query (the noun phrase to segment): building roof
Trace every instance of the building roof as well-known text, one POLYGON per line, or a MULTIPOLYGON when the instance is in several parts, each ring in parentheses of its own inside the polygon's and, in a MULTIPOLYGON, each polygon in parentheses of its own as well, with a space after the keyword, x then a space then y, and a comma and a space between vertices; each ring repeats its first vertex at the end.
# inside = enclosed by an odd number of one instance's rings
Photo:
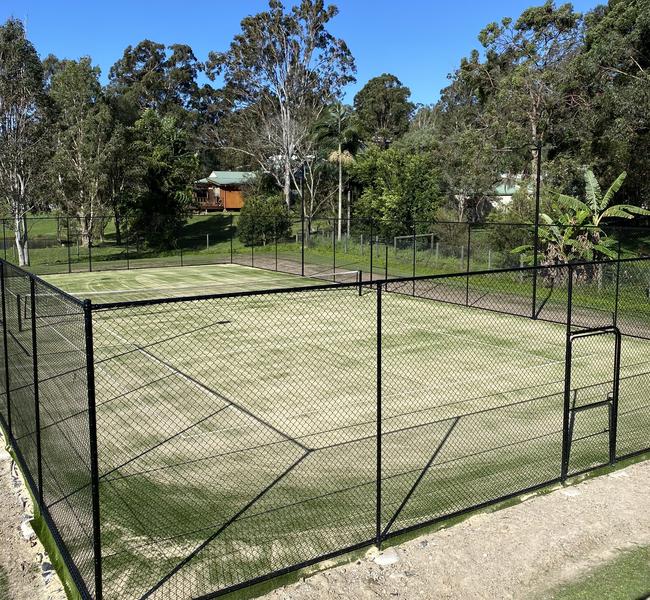
POLYGON ((195 183, 200 184, 206 184, 210 183, 219 186, 250 184, 255 177, 255 172, 233 171, 212 171, 208 177, 200 179, 195 183))
POLYGON ((503 182, 495 187, 493 193, 498 196, 511 196, 518 190, 520 186, 514 183, 503 182))

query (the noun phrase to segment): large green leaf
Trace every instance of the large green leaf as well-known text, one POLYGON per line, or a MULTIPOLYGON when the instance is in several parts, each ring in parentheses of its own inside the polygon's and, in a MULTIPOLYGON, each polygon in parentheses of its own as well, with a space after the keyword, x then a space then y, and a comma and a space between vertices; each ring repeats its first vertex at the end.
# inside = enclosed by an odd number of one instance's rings
POLYGON ((618 218, 633 219, 634 214, 645 215, 650 215, 650 211, 633 205, 615 205, 606 209, 600 216, 601 219, 614 217, 618 218))
POLYGON ((612 248, 601 243, 602 244, 595 244, 593 247, 594 250, 599 252, 611 258, 616 258, 617 256, 617 252, 613 250, 612 249, 612 248))
POLYGON ((576 212, 583 211, 590 211, 589 206, 580 200, 574 197, 562 194, 558 195, 558 200, 564 207, 569 208, 576 212))
POLYGON ((601 197, 601 189, 597 180, 592 170, 588 169, 585 173, 585 186, 586 196, 592 212, 596 212, 600 209, 601 197))
POLYGON ((621 187, 627 176, 627 172, 623 171, 610 186, 604 196, 603 196, 599 206, 599 210, 604 210, 609 204, 615 195, 621 187))

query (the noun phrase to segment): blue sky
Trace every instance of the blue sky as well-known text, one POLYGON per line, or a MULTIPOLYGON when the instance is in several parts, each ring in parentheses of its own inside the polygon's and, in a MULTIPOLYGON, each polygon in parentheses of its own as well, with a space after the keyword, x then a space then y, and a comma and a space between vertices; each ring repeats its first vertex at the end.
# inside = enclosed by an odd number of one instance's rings
MULTIPOLYGON (((346 40, 357 61, 357 82, 346 89, 346 100, 351 102, 355 92, 369 79, 384 72, 393 73, 411 88, 413 101, 423 103, 435 102, 447 81, 447 74, 453 71, 462 57, 478 46, 477 34, 484 25, 505 16, 518 16, 521 11, 535 2, 531 0, 409 0, 338 0, 339 14, 331 24, 330 31, 346 40)), ((89 54, 106 77, 110 67, 121 55, 125 47, 146 38, 165 43, 188 43, 199 59, 204 60, 210 50, 226 50, 243 16, 263 10, 268 3, 264 0, 221 0, 181 2, 177 0, 6 0, 0 0, 0 21, 12 15, 27 21, 28 35, 43 58, 50 52, 62 58, 76 58, 89 54)), ((575 0, 576 10, 586 11, 599 3, 591 0, 575 0)))

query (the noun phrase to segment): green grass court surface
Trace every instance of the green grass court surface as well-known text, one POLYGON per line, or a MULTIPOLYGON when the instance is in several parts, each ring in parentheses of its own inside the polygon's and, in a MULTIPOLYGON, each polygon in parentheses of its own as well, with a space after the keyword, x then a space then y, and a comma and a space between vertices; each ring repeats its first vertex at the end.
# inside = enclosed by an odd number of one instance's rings
MULTIPOLYGON (((45 279, 59 288, 82 299, 88 298, 94 303, 203 295, 314 285, 321 285, 328 282, 324 279, 308 278, 272 271, 231 264, 158 268, 48 275, 45 279)), ((339 279, 345 280, 352 277, 352 273, 340 274, 339 279)))
MULTIPOLYGON (((98 310, 93 316, 105 597, 164 597, 172 587, 193 598, 375 538, 377 480, 377 293, 352 287, 98 310)), ((382 372, 381 529, 393 532, 552 480, 560 475, 565 365, 565 326, 393 293, 382 293, 382 372)), ((48 280, 70 293, 100 301, 208 293, 307 285, 312 280, 233 265, 48 276, 48 280)), ((623 338, 618 429, 620 455, 643 448, 650 417, 647 399, 650 388, 650 345, 642 339, 623 338)), ((606 399, 613 387, 614 336, 602 335, 576 340, 573 351, 571 394, 576 406, 606 399)), ((607 406, 576 412, 569 473, 608 462, 607 406)))

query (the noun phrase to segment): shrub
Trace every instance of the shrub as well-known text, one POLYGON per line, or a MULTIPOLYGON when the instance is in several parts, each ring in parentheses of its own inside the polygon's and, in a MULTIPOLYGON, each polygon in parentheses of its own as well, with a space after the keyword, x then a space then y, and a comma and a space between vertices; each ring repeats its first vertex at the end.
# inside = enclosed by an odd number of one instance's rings
POLYGON ((285 203, 281 196, 272 196, 268 197, 253 195, 246 198, 239 217, 239 237, 243 244, 249 246, 266 244, 285 237, 291 233, 291 219, 285 203))

